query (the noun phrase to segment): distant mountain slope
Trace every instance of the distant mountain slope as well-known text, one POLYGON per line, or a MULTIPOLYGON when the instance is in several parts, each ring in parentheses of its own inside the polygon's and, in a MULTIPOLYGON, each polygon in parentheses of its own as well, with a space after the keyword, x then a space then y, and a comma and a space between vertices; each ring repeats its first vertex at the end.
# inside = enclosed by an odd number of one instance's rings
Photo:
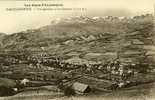
POLYGON ((0 49, 3 45, 2 43, 3 39, 3 37, 7 34, 3 33, 0 33, 0 49))
MULTIPOLYGON (((29 30, 22 32, 16 33, 9 35, 5 35, 2 40, 3 46, 4 49, 13 50, 30 50, 34 51, 38 50, 41 51, 45 50, 49 53, 55 55, 61 56, 65 58, 70 58, 76 56, 87 59, 88 60, 103 61, 103 59, 109 59, 108 56, 113 59, 117 57, 117 53, 120 52, 120 48, 122 48, 122 45, 128 44, 128 40, 125 40, 126 35, 133 34, 139 34, 139 37, 144 37, 148 38, 152 35, 153 31, 152 32, 153 26, 152 19, 153 19, 152 15, 143 15, 141 16, 136 16, 133 18, 124 18, 110 17, 112 16, 106 17, 95 17, 91 18, 87 17, 74 17, 62 19, 57 19, 52 21, 50 25, 42 27, 38 29, 33 30, 29 30)), ((145 38, 141 38, 142 42, 146 42, 145 38)))
POLYGON ((6 34, 4 33, 0 33, 0 38, 4 37, 6 34))

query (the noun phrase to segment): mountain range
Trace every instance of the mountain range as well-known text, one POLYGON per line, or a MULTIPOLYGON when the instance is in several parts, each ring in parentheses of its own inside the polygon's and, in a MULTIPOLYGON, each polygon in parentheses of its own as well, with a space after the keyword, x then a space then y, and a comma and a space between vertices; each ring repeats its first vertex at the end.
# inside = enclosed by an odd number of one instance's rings
MULTIPOLYGON (((89 60, 99 61, 103 61, 103 59, 114 59, 119 55, 116 53, 120 52, 120 48, 122 48, 122 45, 128 45, 129 40, 126 40, 126 36, 130 34, 139 34, 141 38, 141 36, 146 37, 140 41, 145 42, 146 42, 145 38, 148 38, 153 36, 153 26, 152 19, 153 21, 153 16, 149 14, 146 15, 136 16, 132 18, 122 17, 114 17, 110 16, 104 17, 86 17, 82 16, 63 18, 58 18, 54 20, 51 21, 51 24, 37 29, 28 30, 8 35, 6 34, 0 33, 0 41, 1 45, 0 46, 1 50, 27 51, 37 51, 46 52, 50 54, 60 56, 66 59, 74 57, 78 57, 89 60)), ((153 41, 154 41, 152 37, 151 39, 153 41)))

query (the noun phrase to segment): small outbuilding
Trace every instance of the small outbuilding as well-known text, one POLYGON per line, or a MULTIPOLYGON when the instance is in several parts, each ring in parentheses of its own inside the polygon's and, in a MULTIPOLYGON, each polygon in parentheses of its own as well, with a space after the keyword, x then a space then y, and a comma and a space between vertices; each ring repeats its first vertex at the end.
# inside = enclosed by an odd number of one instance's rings
POLYGON ((26 79, 21 80, 21 84, 25 85, 23 86, 28 85, 26 84, 30 82, 30 80, 29 80, 25 78, 26 79))
POLYGON ((88 93, 92 90, 91 89, 89 85, 77 82, 75 82, 74 84, 73 82, 72 88, 75 92, 75 93, 79 94, 88 93))

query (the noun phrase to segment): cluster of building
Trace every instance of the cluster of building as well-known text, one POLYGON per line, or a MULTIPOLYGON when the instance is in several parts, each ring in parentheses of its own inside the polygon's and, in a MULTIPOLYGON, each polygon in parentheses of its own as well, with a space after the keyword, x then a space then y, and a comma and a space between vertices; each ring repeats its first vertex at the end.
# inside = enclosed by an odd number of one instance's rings
MULTIPOLYGON (((4 55, 4 56, 1 60, 1 68, 0 66, 2 73, 0 74, 3 78, 4 77, 6 76, 7 78, 14 77, 22 79, 26 78, 27 79, 34 81, 45 81, 58 82, 60 79, 62 83, 64 79, 65 80, 70 80, 74 79, 75 76, 82 75, 89 75, 93 76, 97 79, 100 79, 113 81, 117 82, 116 84, 120 87, 127 83, 130 83, 130 78, 136 74, 139 69, 137 71, 136 68, 138 66, 143 66, 136 63, 129 63, 131 64, 122 63, 123 61, 120 62, 119 60, 121 60, 119 58, 115 60, 105 63, 90 63, 86 61, 85 61, 78 63, 73 63, 68 60, 69 61, 64 60, 61 58, 56 56, 52 56, 47 54, 43 55, 32 55, 19 55, 13 54, 15 55, 4 55), (21 67, 11 67, 13 65, 18 65, 20 66, 21 63, 21 67), (26 67, 24 68, 22 64, 25 64, 26 67), (9 70, 4 70, 4 69, 8 69, 9 70), (20 69, 20 71, 16 72, 20 69)), ((127 47, 131 45, 131 46, 135 46, 133 44, 139 45, 143 48, 144 47, 144 43, 138 41, 132 41, 132 43, 127 44, 127 47)), ((131 47, 131 51, 132 49, 134 53, 134 58, 135 56, 135 48, 134 51, 131 47)), ((140 33, 138 32, 133 34, 136 35, 140 33)), ((130 56, 133 54, 125 54, 130 56)), ((122 57, 124 61, 124 56, 122 57)), ((131 53, 133 52, 128 52, 131 53)))

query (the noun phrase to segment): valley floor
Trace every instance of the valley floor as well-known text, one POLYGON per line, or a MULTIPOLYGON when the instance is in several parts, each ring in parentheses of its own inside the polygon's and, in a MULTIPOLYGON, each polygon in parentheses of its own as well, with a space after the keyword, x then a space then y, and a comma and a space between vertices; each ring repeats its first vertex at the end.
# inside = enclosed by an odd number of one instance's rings
POLYGON ((17 94, 13 96, 7 97, 1 97, 0 100, 155 100, 155 81, 154 83, 142 84, 143 85, 134 86, 129 88, 118 90, 108 93, 104 92, 97 94, 92 94, 81 96, 77 96, 67 97, 63 95, 63 93, 50 92, 45 90, 35 91, 28 91, 17 94))

